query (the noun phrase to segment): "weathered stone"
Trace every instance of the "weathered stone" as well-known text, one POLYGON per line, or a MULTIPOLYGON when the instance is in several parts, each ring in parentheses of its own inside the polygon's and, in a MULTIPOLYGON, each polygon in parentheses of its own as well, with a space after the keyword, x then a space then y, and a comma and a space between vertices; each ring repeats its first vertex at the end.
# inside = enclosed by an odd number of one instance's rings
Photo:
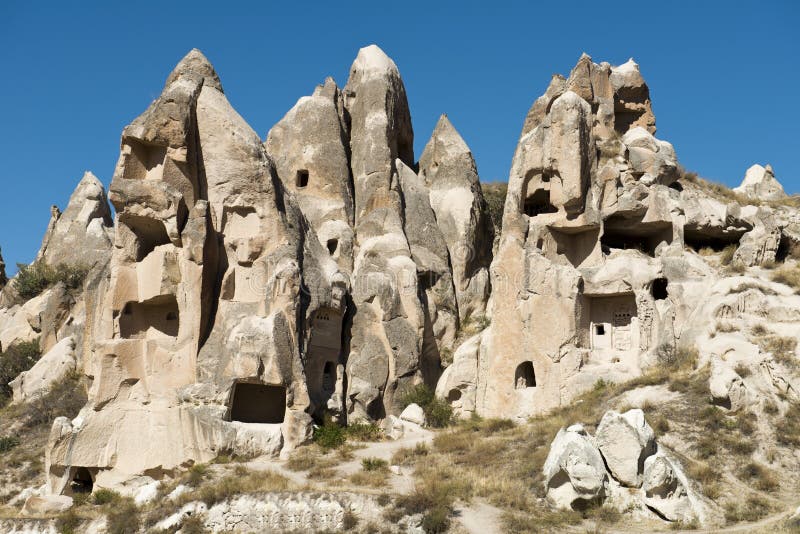
POLYGON ((489 270, 494 233, 483 196, 476 166, 471 151, 446 116, 442 114, 420 159, 420 176, 430 190, 430 203, 436 215, 436 221, 445 239, 449 253, 460 321, 484 315, 489 293, 489 270))
POLYGON ((734 188, 734 191, 760 200, 779 200, 787 196, 782 186, 775 177, 772 167, 767 164, 765 168, 758 164, 756 164, 747 169, 745 176, 740 186, 734 188))
POLYGON ((647 458, 644 467, 643 489, 645 493, 645 504, 667 520, 688 523, 696 519, 704 519, 704 508, 697 497, 691 490, 687 478, 677 463, 659 451, 658 453, 647 458))
POLYGON ((45 354, 41 357, 31 369, 23 372, 9 383, 13 391, 13 402, 18 403, 28 401, 46 392, 50 386, 68 374, 74 371, 76 367, 75 348, 75 342, 71 337, 67 337, 55 345, 45 354))
POLYGON ((603 460, 592 437, 588 435, 582 426, 576 424, 559 431, 552 444, 543 468, 548 499, 557 507, 567 509, 581 509, 604 500, 607 477, 603 460))
POLYGON ((87 267, 98 264, 103 265, 108 262, 111 252, 113 233, 111 211, 103 185, 92 173, 87 171, 72 194, 66 209, 62 212, 57 209, 52 210, 52 218, 36 259, 51 265, 62 264, 87 267))
POLYGON ((405 408, 400 415, 401 420, 410 422, 416 424, 420 426, 424 426, 426 421, 425 415, 423 409, 419 405, 412 403, 405 408))
POLYGON ((634 409, 621 414, 613 410, 605 413, 599 424, 595 436, 599 449, 611 474, 623 485, 631 487, 638 487, 641 483, 641 477, 645 460, 656 451, 656 445, 653 429, 645 422, 644 414, 641 409, 634 409))

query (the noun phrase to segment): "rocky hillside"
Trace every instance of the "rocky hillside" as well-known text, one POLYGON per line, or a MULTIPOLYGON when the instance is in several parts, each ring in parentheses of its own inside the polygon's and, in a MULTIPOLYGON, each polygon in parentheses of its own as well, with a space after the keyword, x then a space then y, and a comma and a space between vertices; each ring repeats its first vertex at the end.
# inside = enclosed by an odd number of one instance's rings
POLYGON ((800 457, 797 338, 800 333, 800 202, 786 194, 769 166, 753 165, 733 191, 682 170, 672 144, 658 138, 649 89, 633 59, 617 67, 582 56, 567 78, 557 74, 526 115, 507 184, 481 184, 471 151, 445 114, 417 159, 405 87, 396 64, 375 45, 360 49, 343 89, 329 78, 298 102, 262 139, 231 106, 213 66, 195 49, 173 69, 160 96, 123 130, 117 166, 109 190, 88 171, 62 211, 55 206, 36 261, 8 280, 0 257, 0 444, 3 530, 119 532, 285 531, 524 532, 613 528, 624 532, 690 528, 795 529, 800 457))

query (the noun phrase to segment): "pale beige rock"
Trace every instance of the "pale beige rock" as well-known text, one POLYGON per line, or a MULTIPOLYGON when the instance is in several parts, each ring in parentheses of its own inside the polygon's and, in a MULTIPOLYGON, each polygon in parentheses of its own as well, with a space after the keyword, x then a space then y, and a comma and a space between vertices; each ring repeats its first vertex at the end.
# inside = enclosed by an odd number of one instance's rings
POLYGON ((21 516, 42 516, 55 515, 65 511, 72 507, 73 503, 72 497, 57 495, 47 495, 43 496, 32 496, 27 499, 20 513, 21 516))
POLYGON ((110 257, 113 238, 112 216, 105 190, 99 179, 87 171, 72 194, 66 209, 62 212, 57 209, 53 210, 53 216, 36 259, 51 265, 62 264, 77 266, 90 267, 107 263, 110 257))
POLYGON ((430 190, 430 203, 436 215, 436 222, 441 230, 448 248, 458 304, 458 313, 460 321, 484 315, 489 293, 489 270, 494 234, 481 188, 476 165, 471 151, 446 116, 442 114, 419 161, 420 176, 430 190))
POLYGON ((740 186, 734 188, 734 191, 760 200, 779 200, 787 196, 782 186, 775 177, 773 169, 770 165, 763 166, 755 164, 746 170, 745 176, 740 186))
POLYGON ((656 452, 656 446, 654 432, 647 422, 641 409, 634 409, 621 414, 614 411, 609 411, 605 413, 598 426, 595 436, 599 449, 612 476, 623 485, 631 487, 637 487, 641 485, 641 475, 645 459, 656 452))
POLYGON ((59 342, 40 358, 32 368, 23 372, 9 383, 13 391, 13 403, 19 403, 28 401, 46 392, 50 386, 75 370, 76 366, 75 347, 75 342, 70 336, 59 342))
POLYGON ((404 421, 410 422, 420 426, 424 426, 426 420, 425 415, 423 410, 418 404, 412 403, 405 408, 400 415, 400 419, 404 421))
POLYGON ((543 468, 548 499, 558 508, 569 509, 579 509, 592 503, 603 502, 607 481, 607 477, 602 458, 592 437, 588 435, 581 425, 574 425, 560 430, 553 442, 543 468))

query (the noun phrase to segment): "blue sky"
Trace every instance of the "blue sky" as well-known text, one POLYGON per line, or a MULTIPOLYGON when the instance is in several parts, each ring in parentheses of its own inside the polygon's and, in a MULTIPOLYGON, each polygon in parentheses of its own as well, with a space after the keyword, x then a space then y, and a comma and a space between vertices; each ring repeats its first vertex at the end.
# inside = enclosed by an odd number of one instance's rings
POLYGON ((120 131, 158 95, 171 68, 192 47, 200 48, 216 67, 230 102, 262 137, 295 102, 331 74, 341 86, 360 47, 376 42, 395 60, 405 81, 413 118, 417 158, 441 113, 446 113, 472 149, 483 181, 506 180, 523 119, 532 101, 544 91, 552 73, 567 74, 584 50, 596 60, 619 64, 634 56, 650 86, 659 137, 673 143, 682 164, 706 177, 735 186, 751 163, 770 163, 789 193, 800 192, 799 90, 800 86, 800 2, 500 2, 369 1, 241 2, 9 2, 0 4, 1 122, 0 132, 0 245, 7 264, 33 261, 47 223, 51 203, 63 208, 84 170, 91 170, 108 186, 118 156, 120 131))

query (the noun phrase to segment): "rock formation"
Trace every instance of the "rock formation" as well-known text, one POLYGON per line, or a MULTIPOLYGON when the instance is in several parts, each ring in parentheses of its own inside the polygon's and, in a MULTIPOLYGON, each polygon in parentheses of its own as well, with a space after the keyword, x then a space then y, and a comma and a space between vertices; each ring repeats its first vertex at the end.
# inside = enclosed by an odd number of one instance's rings
POLYGON ((8 280, 6 273, 5 267, 5 263, 2 257, 2 252, 0 249, 0 291, 7 284, 8 280))
POLYGON ((653 431, 647 423, 641 410, 635 409, 622 414, 610 411, 603 416, 594 438, 579 424, 561 429, 552 444, 544 466, 545 483, 548 499, 559 508, 580 510, 600 502, 623 509, 648 508, 667 520, 686 523, 706 520, 708 506, 692 488, 679 463, 666 451, 657 445, 653 431), (630 488, 623 491, 620 486, 630 488))
POLYGON ((61 263, 71 265, 84 265, 88 267, 97 264, 105 264, 109 259, 113 237, 112 219, 111 212, 103 185, 97 177, 87 170, 69 200, 67 207, 63 213, 55 205, 51 210, 51 219, 36 259, 52 265, 61 263))
MULTIPOLYGON (((81 374, 89 401, 77 417, 54 420, 46 453, 47 501, 31 500, 30 509, 64 505, 64 496, 96 487, 155 487, 156 481, 222 454, 282 456, 310 440, 315 423, 379 422, 391 438, 419 430, 427 419, 423 406, 403 406, 406 393, 423 383, 460 418, 477 415, 523 421, 567 404, 599 382, 623 382, 670 363, 694 344, 708 373, 708 398, 724 413, 797 399, 795 345, 749 340, 743 334, 773 322, 771 335, 798 335, 800 297, 785 283, 763 281, 760 267, 795 265, 800 238, 797 216, 769 167, 751 167, 738 194, 717 191, 681 170, 673 145, 657 137, 648 86, 633 59, 616 68, 583 55, 568 77, 555 76, 527 113, 512 163, 500 234, 496 240, 472 153, 447 116, 442 114, 418 162, 413 153, 413 129, 404 85, 396 64, 374 45, 359 50, 343 89, 330 78, 293 106, 262 140, 231 106, 212 64, 194 49, 170 73, 160 96, 124 129, 108 198, 99 179, 86 172, 62 212, 55 206, 36 261, 47 266, 83 266, 88 273, 80 288, 54 282, 32 299, 22 299, 0 264, 0 349, 36 339, 44 356, 12 382, 15 403, 32 402, 66 375, 81 374)), ((657 441, 641 410, 606 413, 593 436, 580 424, 559 431, 544 466, 547 495, 556 506, 574 508, 629 499, 671 521, 703 520, 703 508, 674 455, 657 441)), ((223 506, 212 514, 214 524, 229 526, 223 506)), ((340 524, 341 505, 320 504, 337 516, 331 528, 340 524)), ((234 509, 251 509, 246 498, 234 509)))
POLYGON ((769 164, 763 167, 757 163, 748 169, 740 186, 735 188, 734 191, 761 200, 778 200, 787 197, 782 186, 776 179, 772 168, 769 164))

